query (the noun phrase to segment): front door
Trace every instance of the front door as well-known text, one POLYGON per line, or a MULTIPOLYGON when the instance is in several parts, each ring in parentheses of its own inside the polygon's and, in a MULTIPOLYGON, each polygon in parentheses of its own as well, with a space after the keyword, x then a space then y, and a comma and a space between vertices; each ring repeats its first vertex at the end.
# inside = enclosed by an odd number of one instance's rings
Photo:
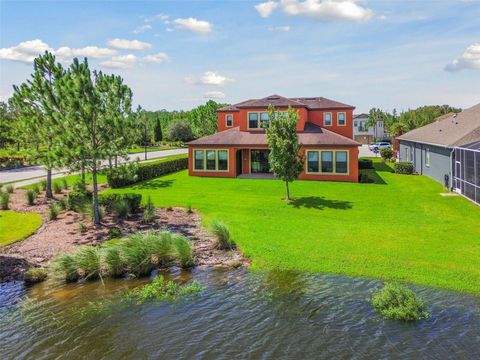
POLYGON ((270 168, 268 160, 269 152, 269 150, 250 150, 250 159, 251 173, 270 173, 270 168))
POLYGON ((242 150, 240 149, 241 150, 236 150, 236 174, 237 176, 242 174, 242 150))

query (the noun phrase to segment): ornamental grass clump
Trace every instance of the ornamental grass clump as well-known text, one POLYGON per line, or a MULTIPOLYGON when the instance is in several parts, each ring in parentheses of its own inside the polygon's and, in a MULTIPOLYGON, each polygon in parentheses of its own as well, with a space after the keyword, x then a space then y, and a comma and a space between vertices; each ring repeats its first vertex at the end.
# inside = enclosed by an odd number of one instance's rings
POLYGON ((9 208, 9 197, 10 197, 8 192, 0 192, 0 206, 1 210, 8 210, 9 208))
POLYGON ((26 193, 26 197, 28 205, 34 205, 37 195, 37 193, 33 190, 28 190, 26 193))
POLYGON ((130 206, 127 200, 123 199, 122 199, 115 201, 115 202, 112 206, 113 211, 115 215, 119 220, 123 220, 127 218, 130 211, 130 206))
POLYGON ((54 258, 52 268, 53 272, 64 277, 67 282, 74 282, 80 279, 81 277, 78 271, 78 256, 75 254, 61 254, 54 258))
POLYGON ((49 220, 57 220, 59 212, 60 212, 60 208, 58 204, 54 203, 49 206, 48 216, 49 220))
POLYGON ((125 272, 125 263, 122 257, 121 251, 118 246, 107 246, 104 251, 104 260, 106 264, 108 275, 114 277, 118 277, 122 276, 125 272))
POLYGON ((69 188, 68 182, 67 182, 66 178, 62 178, 62 186, 64 190, 68 190, 69 188))
POLYGON ((192 267, 194 265, 193 258, 193 249, 189 239, 182 235, 178 234, 178 235, 173 236, 172 240, 173 242, 173 247, 179 267, 180 266, 184 268, 192 267))
POLYGON ((151 198, 149 195, 147 203, 145 206, 142 219, 144 223, 148 223, 152 222, 155 218, 155 208, 152 201, 151 202, 151 198))
POLYGON ((5 188, 6 192, 10 194, 14 193, 14 189, 13 185, 7 185, 5 188))
POLYGON ((44 179, 40 181, 40 186, 43 192, 44 190, 45 192, 47 185, 47 181, 48 180, 44 179))
POLYGON ((40 192, 40 188, 38 184, 34 184, 33 186, 32 184, 32 190, 38 195, 40 192))
POLYGON ((44 281, 47 277, 47 271, 43 268, 31 268, 25 272, 24 275, 24 281, 27 285, 31 285, 44 281))
POLYGON ((55 194, 60 194, 62 191, 62 187, 60 183, 58 182, 53 182, 52 187, 55 194))
POLYGON ((211 230, 216 238, 216 242, 215 247, 218 249, 233 249, 236 245, 232 238, 231 234, 226 224, 217 220, 214 220, 211 225, 211 230))
POLYGON ((422 300, 418 298, 412 290, 402 285, 393 283, 387 283, 384 287, 375 293, 372 298, 372 304, 376 310, 382 314, 387 319, 391 319, 409 321, 415 321, 427 318, 431 315, 425 310, 425 306, 422 300))

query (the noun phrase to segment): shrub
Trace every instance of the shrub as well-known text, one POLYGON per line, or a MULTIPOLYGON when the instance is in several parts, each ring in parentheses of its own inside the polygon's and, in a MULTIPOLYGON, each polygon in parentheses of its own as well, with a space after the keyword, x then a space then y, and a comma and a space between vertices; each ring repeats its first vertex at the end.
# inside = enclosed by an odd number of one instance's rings
POLYGON ((75 191, 69 192, 67 200, 69 209, 70 209, 77 212, 81 212, 87 207, 91 204, 92 197, 92 193, 87 191, 77 190, 73 190, 75 191))
POLYGON ((171 141, 177 141, 186 142, 191 140, 194 138, 192 130, 190 123, 185 120, 178 119, 172 122, 168 125, 167 130, 167 139, 171 141))
POLYGON ((57 203, 60 210, 64 211, 68 209, 68 203, 67 199, 62 199, 57 202, 57 203))
POLYGON ((120 184, 132 184, 138 182, 138 168, 139 166, 137 161, 121 165, 116 168, 114 168, 109 172, 107 176, 108 182, 111 187, 117 187, 126 186, 120 184), (113 186, 109 183, 111 182, 117 182, 119 186, 113 186))
POLYGON ((27 190, 27 192, 25 194, 27 200, 27 204, 31 206, 32 204, 33 206, 37 197, 37 194, 32 190, 27 190))
POLYGON ((122 233, 121 229, 117 228, 110 228, 108 231, 108 236, 110 239, 117 238, 121 237, 122 233))
POLYGON ((358 161, 359 169, 373 169, 373 161, 369 159, 359 159, 358 161))
POLYGON ((56 203, 49 205, 49 209, 48 216, 49 220, 55 220, 58 218, 59 210, 60 210, 58 205, 56 203))
POLYGON ((186 268, 193 266, 194 262, 193 261, 193 249, 189 240, 189 239, 182 235, 177 235, 172 238, 173 240, 173 246, 178 263, 179 266, 186 268))
POLYGON ((187 213, 190 214, 194 213, 193 212, 192 206, 193 205, 189 204, 187 209, 187 213))
POLYGON ((47 181, 48 180, 44 179, 40 181, 40 184, 42 191, 45 191, 47 186, 47 181))
POLYGON ((173 207, 172 206, 168 206, 167 208, 166 206, 166 211, 173 211, 173 207))
POLYGON ((14 189, 13 185, 7 185, 5 188, 6 192, 10 194, 14 193, 14 189))
POLYGON ((109 275, 113 277, 118 277, 122 276, 125 272, 125 264, 123 260, 118 246, 109 246, 105 248, 105 262, 107 266, 107 270, 109 275))
MULTIPOLYGON (((100 204, 98 208, 99 214, 98 212, 100 222, 102 222, 104 218, 106 213, 106 209, 105 206, 101 205, 100 204)), ((93 210, 92 208, 92 212, 93 214, 93 210)))
POLYGON ((415 294, 412 290, 399 284, 387 283, 383 288, 375 293, 372 298, 372 304, 376 310, 380 312, 386 319, 394 319, 408 321, 414 321, 429 317, 429 313, 425 311, 425 305, 415 294))
POLYGON ((0 204, 1 210, 8 210, 9 208, 9 197, 10 197, 8 192, 1 192, 0 195, 0 204))
POLYGON ((74 282, 81 278, 80 277, 78 270, 77 256, 74 254, 61 254, 54 258, 53 263, 53 271, 58 274, 62 274, 67 282, 74 282))
POLYGON ((130 193, 117 194, 111 193, 113 194, 100 194, 98 198, 99 204, 103 205, 107 208, 111 210, 115 210, 114 208, 119 201, 125 201, 129 207, 129 211, 133 212, 137 212, 140 208, 142 198, 142 194, 130 193))
POLYGON ((372 183, 375 181, 369 177, 368 174, 362 173, 360 173, 359 176, 359 182, 362 183, 372 183))
POLYGON ((53 182, 52 187, 53 190, 55 194, 60 194, 62 191, 62 187, 60 183, 58 182, 53 182))
POLYGON ((219 249, 231 249, 235 247, 235 243, 232 238, 229 230, 227 226, 223 223, 219 221, 215 220, 211 225, 211 229, 214 234, 216 238, 216 242, 215 246, 219 249))
POLYGON ((120 173, 114 172, 107 175, 107 179, 108 183, 111 188, 118 188, 127 186, 138 182, 147 180, 171 173, 186 169, 188 168, 188 158, 183 156, 175 159, 164 159, 157 161, 139 165, 134 178, 131 175, 125 176, 120 173))
POLYGON ((62 178, 62 186, 64 190, 67 190, 69 187, 68 183, 66 179, 67 178, 62 178))
POLYGON ((414 168, 413 163, 409 162, 396 162, 394 165, 394 172, 398 174, 413 174, 414 172, 414 168))
POLYGON ((76 181, 73 186, 73 190, 79 192, 87 192, 86 184, 84 180, 80 179, 76 181))
POLYGON ((393 155, 393 149, 390 147, 385 148, 381 149, 380 154, 382 158, 386 161, 392 159, 393 155))
POLYGON ((45 269, 41 268, 31 268, 25 272, 24 275, 24 281, 27 285, 31 285, 44 281, 47 277, 47 272, 45 269))
POLYGON ((84 224, 83 223, 79 223, 79 229, 80 233, 84 233, 88 231, 88 227, 84 224))
POLYGON ((112 206, 113 212, 114 210, 115 215, 118 219, 122 220, 127 218, 130 211, 130 207, 128 201, 124 199, 119 199, 114 202, 112 206))
POLYGON ((14 156, 8 155, 10 156, 0 156, 0 169, 16 168, 19 167, 26 165, 26 161, 24 156, 20 156, 12 155, 14 156))
POLYGON ((155 208, 151 200, 151 198, 149 195, 147 203, 145 206, 143 216, 143 221, 146 223, 148 223, 154 220, 155 216, 155 208))
POLYGON ((40 188, 38 184, 34 184, 33 186, 32 184, 32 190, 38 195, 40 192, 40 188))

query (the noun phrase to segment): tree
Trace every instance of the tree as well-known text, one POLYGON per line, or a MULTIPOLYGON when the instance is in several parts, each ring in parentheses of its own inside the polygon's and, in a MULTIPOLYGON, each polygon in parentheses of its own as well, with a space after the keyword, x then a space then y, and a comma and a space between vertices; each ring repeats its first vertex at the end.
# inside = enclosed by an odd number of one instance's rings
POLYGON ((212 100, 209 100, 205 105, 201 105, 196 108, 191 110, 188 115, 188 119, 191 124, 193 131, 197 137, 200 137, 213 134, 217 131, 217 118, 218 120, 217 111, 219 108, 224 106, 223 104, 219 104, 212 100))
POLYGON ((169 125, 167 129, 167 136, 168 140, 173 141, 177 141, 186 142, 192 140, 194 137, 192 131, 191 125, 185 120, 176 120, 169 125))
POLYGON ((297 110, 289 107, 288 111, 284 112, 277 112, 271 105, 268 110, 270 121, 270 126, 266 126, 265 129, 270 149, 269 160, 270 167, 275 175, 285 182, 286 190, 286 200, 290 201, 289 183, 297 179, 303 169, 304 163, 304 159, 299 154, 301 146, 299 142, 296 129, 299 117, 297 110))
POLYGON ((150 143, 150 123, 151 123, 150 119, 147 115, 146 111, 141 108, 141 106, 138 106, 135 115, 136 126, 137 126, 141 140, 141 144, 144 146, 144 160, 147 160, 147 148, 150 143))
POLYGON ((82 159, 85 163, 86 167, 91 170, 93 182, 93 221, 96 225, 100 224, 98 197, 98 186, 97 175, 99 168, 99 161, 115 154, 123 152, 128 141, 119 136, 125 129, 132 129, 131 104, 132 92, 119 76, 110 76, 90 71, 87 58, 81 63, 76 58, 59 85, 59 92, 61 101, 60 108, 64 118, 62 123, 64 136, 63 141, 67 146, 70 159, 82 159))
POLYGON ((157 143, 163 140, 162 128, 161 125, 160 118, 158 117, 157 116, 155 121, 154 136, 154 141, 157 143))
POLYGON ((34 59, 34 71, 29 80, 18 87, 14 85, 14 92, 12 103, 16 113, 19 117, 21 124, 18 128, 24 141, 29 145, 27 149, 30 156, 35 158, 35 161, 44 165, 47 171, 47 180, 46 193, 47 197, 53 197, 52 188, 52 169, 61 166, 65 163, 65 157, 62 148, 62 136, 61 123, 63 118, 59 108, 60 96, 57 89, 57 84, 66 75, 62 65, 56 62, 55 56, 48 52, 34 59))

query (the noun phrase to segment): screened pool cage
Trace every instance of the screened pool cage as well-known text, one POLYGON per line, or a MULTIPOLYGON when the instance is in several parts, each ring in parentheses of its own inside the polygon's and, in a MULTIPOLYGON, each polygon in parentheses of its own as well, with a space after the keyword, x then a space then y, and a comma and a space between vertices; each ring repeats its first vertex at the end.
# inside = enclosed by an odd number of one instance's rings
POLYGON ((480 141, 460 147, 456 147, 453 168, 453 186, 454 190, 480 205, 480 141))

